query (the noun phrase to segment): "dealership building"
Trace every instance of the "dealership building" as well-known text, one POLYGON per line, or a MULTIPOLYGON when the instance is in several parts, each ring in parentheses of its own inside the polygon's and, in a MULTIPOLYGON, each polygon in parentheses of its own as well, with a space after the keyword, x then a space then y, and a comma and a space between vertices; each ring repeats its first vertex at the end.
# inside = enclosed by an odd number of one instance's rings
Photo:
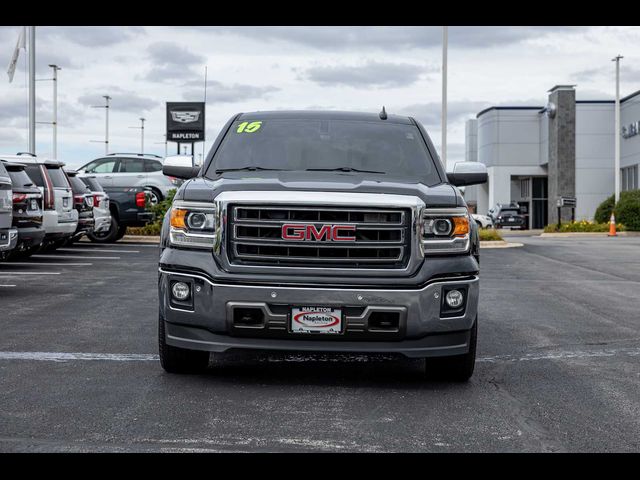
MULTIPOLYGON (((572 197, 576 198, 575 219, 593 219, 597 206, 614 192, 615 104, 614 100, 576 100, 575 85, 558 85, 549 90, 546 106, 494 106, 483 110, 466 122, 465 160, 481 162, 487 166, 489 181, 485 184, 466 188, 465 197, 468 203, 477 213, 484 214, 498 203, 518 202, 530 228, 539 228, 558 221, 557 202, 558 197, 572 197)), ((640 180, 640 90, 621 99, 621 132, 620 175, 622 191, 638 189, 640 180)), ((564 207, 561 212, 562 220, 571 220, 571 209, 564 207)))

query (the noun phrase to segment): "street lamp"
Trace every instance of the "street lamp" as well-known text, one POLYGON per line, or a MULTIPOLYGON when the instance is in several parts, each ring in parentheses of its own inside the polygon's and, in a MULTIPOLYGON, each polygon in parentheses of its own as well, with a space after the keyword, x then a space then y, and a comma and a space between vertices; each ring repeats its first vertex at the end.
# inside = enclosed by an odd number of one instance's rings
POLYGON ((128 128, 140 129, 141 131, 141 151, 140 153, 144 154, 144 123, 146 120, 146 119, 141 117, 139 120, 141 121, 141 126, 139 127, 130 127, 128 128))
POLYGON ((47 65, 53 69, 53 77, 50 79, 36 79, 36 81, 44 81, 53 80, 53 122, 35 122, 41 124, 51 124, 53 127, 53 143, 52 158, 57 159, 57 95, 57 72, 62 68, 54 64, 47 65))
POLYGON ((94 142, 105 143, 105 155, 109 154, 109 110, 110 106, 109 105, 109 101, 113 98, 107 95, 103 95, 103 98, 105 98, 105 105, 97 106, 91 106, 91 108, 105 108, 105 138, 104 142, 98 141, 91 141, 94 142))
POLYGON ((616 86, 615 109, 615 145, 614 168, 614 187, 615 195, 614 206, 619 201, 620 195, 620 136, 621 138, 620 129, 620 96, 619 91, 620 69, 619 70, 620 60, 624 57, 618 54, 612 61, 616 62, 616 86))

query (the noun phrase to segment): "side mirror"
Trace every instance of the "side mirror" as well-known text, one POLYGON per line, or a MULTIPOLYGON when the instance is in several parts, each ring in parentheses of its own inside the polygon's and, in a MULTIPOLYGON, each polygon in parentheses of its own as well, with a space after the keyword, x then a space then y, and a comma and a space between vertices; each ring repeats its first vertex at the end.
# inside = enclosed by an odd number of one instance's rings
POLYGON ((197 176, 200 170, 200 166, 194 166, 192 157, 187 155, 178 155, 174 156, 170 156, 165 158, 162 171, 164 175, 171 176, 183 179, 189 179, 197 176))
POLYGON ((453 165, 453 170, 447 173, 448 180, 452 184, 459 187, 462 186, 480 184, 486 183, 488 179, 488 173, 485 165, 479 162, 458 162, 453 165))

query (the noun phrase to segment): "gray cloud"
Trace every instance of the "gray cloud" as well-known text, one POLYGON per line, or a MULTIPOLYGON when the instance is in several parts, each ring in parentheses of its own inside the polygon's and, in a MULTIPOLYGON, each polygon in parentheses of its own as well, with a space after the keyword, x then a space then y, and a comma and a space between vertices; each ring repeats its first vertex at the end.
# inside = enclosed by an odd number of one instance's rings
POLYGON ((56 27, 52 26, 50 27, 37 27, 36 31, 39 39, 47 40, 56 39, 62 39, 86 47, 97 47, 108 46, 132 40, 136 36, 145 34, 144 28, 137 26, 74 26, 56 27))
MULTIPOLYGON (((150 110, 158 106, 160 102, 117 87, 110 87, 101 89, 107 94, 112 97, 110 104, 110 108, 120 111, 136 113, 142 113, 150 110)), ((101 94, 84 94, 77 99, 79 103, 88 107, 96 105, 104 105, 104 99, 101 94)))
POLYGON ((152 61, 158 64, 163 65, 188 66, 202 63, 206 60, 204 56, 192 53, 184 47, 174 43, 164 41, 162 42, 157 42, 147 47, 152 61))
POLYGON ((437 71, 436 67, 425 66, 405 63, 398 63, 370 61, 368 63, 358 66, 339 65, 335 66, 321 66, 309 68, 306 72, 306 76, 312 81, 324 86, 341 85, 355 87, 401 87, 413 84, 425 73, 437 71))
MULTIPOLYGON (((430 102, 428 103, 408 105, 399 109, 395 112, 391 109, 386 109, 390 113, 398 113, 404 115, 413 116, 427 127, 441 126, 441 102, 430 102)), ((492 105, 486 102, 472 101, 452 101, 448 103, 447 115, 448 117, 448 123, 454 123, 461 120, 474 117, 481 110, 492 105)))
MULTIPOLYGON (((281 41, 299 44, 324 50, 348 50, 354 48, 393 50, 409 48, 422 48, 442 45, 442 36, 441 27, 379 27, 361 26, 301 27, 254 26, 250 27, 196 27, 200 29, 206 28, 208 33, 229 33, 262 41, 281 41)), ((587 27, 531 26, 496 26, 466 27, 449 27, 449 45, 473 48, 480 48, 519 42, 532 38, 536 38, 550 34, 585 31, 587 27)))
MULTIPOLYGON (((607 67, 598 67, 581 70, 571 74, 571 78, 578 82, 590 82, 610 78, 612 83, 614 82, 615 76, 615 66, 613 62, 607 67)), ((621 81, 640 82, 640 69, 629 65, 625 65, 623 60, 620 66, 620 73, 621 81)))
MULTIPOLYGON (((226 84, 216 81, 207 81, 207 100, 220 103, 234 103, 244 101, 264 98, 271 94, 281 89, 271 86, 259 86, 239 84, 226 84)), ((202 82, 197 81, 191 81, 184 84, 192 88, 184 90, 183 99, 186 101, 198 101, 202 99, 204 94, 202 82)))
POLYGON ((149 56, 153 66, 144 77, 147 81, 164 82, 174 80, 183 80, 197 76, 193 68, 195 66, 204 63, 206 59, 204 56, 192 53, 186 48, 180 45, 173 43, 164 41, 154 43, 148 47, 149 56))
POLYGON ((9 143, 13 145, 23 142, 26 138, 26 137, 23 131, 15 128, 6 128, 2 127, 4 128, 0 128, 0 143, 9 143))

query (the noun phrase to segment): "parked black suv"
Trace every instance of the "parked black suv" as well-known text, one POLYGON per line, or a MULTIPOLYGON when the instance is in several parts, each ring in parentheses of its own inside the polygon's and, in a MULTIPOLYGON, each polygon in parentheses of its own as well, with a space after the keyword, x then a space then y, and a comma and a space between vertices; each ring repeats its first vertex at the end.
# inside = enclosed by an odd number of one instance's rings
POLYGON ((507 205, 497 204, 490 212, 490 216, 493 220, 494 228, 517 228, 523 230, 527 228, 526 219, 520 212, 520 206, 516 203, 512 203, 507 205))
POLYGON ((46 233, 43 227, 42 194, 25 171, 25 165, 17 163, 3 162, 12 182, 13 225, 18 231, 18 239, 16 248, 9 253, 10 258, 30 256, 42 242, 46 233))

